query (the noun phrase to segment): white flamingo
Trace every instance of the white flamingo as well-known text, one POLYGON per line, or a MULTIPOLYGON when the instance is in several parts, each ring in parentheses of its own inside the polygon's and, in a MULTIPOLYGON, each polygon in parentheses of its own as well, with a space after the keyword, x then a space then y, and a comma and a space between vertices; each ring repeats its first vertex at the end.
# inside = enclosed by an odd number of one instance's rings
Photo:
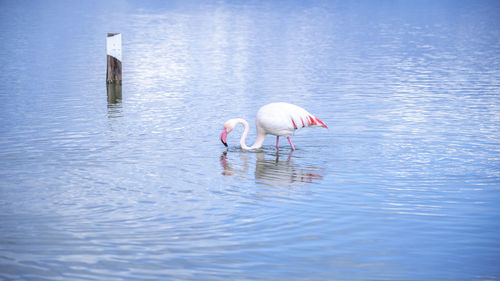
POLYGON ((220 138, 223 144, 227 147, 227 135, 234 129, 237 124, 243 124, 244 128, 240 141, 241 147, 246 150, 257 149, 261 148, 266 135, 268 134, 277 136, 276 143, 276 148, 279 149, 279 136, 286 136, 290 145, 292 150, 296 150, 290 138, 290 136, 297 130, 304 127, 319 126, 328 128, 320 119, 314 116, 299 106, 282 102, 272 103, 262 106, 259 110, 256 118, 257 138, 255 142, 251 147, 247 146, 245 142, 249 131, 249 127, 248 122, 241 118, 231 119, 225 122, 220 138))

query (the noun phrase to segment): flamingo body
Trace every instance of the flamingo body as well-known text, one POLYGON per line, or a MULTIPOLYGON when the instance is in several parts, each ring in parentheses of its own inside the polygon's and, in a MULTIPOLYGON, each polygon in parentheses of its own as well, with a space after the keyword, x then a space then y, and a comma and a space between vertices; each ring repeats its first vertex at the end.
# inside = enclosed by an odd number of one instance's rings
POLYGON ((319 126, 328 128, 321 120, 299 106, 282 102, 272 103, 262 106, 259 110, 256 117, 257 139, 255 143, 249 148, 245 143, 246 138, 249 129, 248 124, 245 120, 238 118, 229 120, 224 124, 224 128, 221 134, 221 141, 227 146, 226 138, 228 133, 238 124, 240 123, 244 125, 245 129, 240 140, 240 144, 243 149, 257 149, 261 147, 264 141, 265 136, 268 134, 277 136, 277 140, 276 147, 279 148, 279 137, 283 136, 287 138, 293 151, 295 149, 291 141, 290 136, 294 134, 295 131, 304 127, 319 126))
POLYGON ((262 130, 267 134, 278 136, 288 136, 293 135, 295 131, 303 127, 316 126, 322 126, 327 127, 323 122, 304 109, 296 105, 282 102, 270 103, 260 108, 257 114, 256 122, 257 130, 262 130))

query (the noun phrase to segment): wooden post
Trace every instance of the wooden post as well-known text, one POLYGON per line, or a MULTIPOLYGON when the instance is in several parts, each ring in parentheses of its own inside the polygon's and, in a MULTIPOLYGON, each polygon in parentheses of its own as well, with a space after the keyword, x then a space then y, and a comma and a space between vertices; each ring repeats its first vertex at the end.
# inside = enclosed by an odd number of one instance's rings
POLYGON ((107 36, 107 74, 106 76, 107 84, 122 84, 122 64, 121 37, 121 33, 108 33, 107 36))

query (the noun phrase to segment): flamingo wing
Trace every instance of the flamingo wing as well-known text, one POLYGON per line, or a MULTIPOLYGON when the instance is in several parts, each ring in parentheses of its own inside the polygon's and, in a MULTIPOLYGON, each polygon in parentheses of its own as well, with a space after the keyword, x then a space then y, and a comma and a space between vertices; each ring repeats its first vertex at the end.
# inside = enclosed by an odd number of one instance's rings
POLYGON ((321 126, 328 128, 321 120, 299 106, 287 103, 280 102, 278 103, 271 103, 262 107, 258 112, 256 122, 257 130, 262 130, 266 133, 278 136, 288 136, 293 134, 295 130, 305 127, 316 126, 321 126))

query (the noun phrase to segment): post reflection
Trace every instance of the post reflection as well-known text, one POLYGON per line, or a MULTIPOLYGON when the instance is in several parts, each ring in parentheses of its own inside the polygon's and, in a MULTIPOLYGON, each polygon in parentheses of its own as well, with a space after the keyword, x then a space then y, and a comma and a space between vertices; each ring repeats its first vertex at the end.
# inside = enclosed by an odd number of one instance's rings
POLYGON ((123 115, 123 110, 121 100, 121 85, 108 84, 107 87, 108 97, 107 112, 108 128, 107 135, 109 136, 109 140, 113 143, 119 143, 123 137, 126 131, 124 128, 124 124, 122 119, 123 115))
MULTIPOLYGON (((238 154, 240 162, 236 164, 232 164, 228 157, 227 151, 223 153, 220 158, 221 167, 223 168, 222 175, 232 177, 239 179, 248 177, 251 172, 249 168, 250 157, 255 155, 255 167, 254 174, 256 183, 268 186, 299 186, 312 183, 317 183, 323 179, 320 168, 312 166, 304 168, 294 162, 293 157, 293 152, 291 152, 285 157, 280 157, 280 153, 272 154, 266 154, 263 150, 254 154, 242 151, 238 154)), ((232 160, 236 162, 237 158, 232 160)))
POLYGON ((115 104, 121 102, 122 98, 122 85, 120 84, 107 84, 107 96, 108 104, 115 104))

